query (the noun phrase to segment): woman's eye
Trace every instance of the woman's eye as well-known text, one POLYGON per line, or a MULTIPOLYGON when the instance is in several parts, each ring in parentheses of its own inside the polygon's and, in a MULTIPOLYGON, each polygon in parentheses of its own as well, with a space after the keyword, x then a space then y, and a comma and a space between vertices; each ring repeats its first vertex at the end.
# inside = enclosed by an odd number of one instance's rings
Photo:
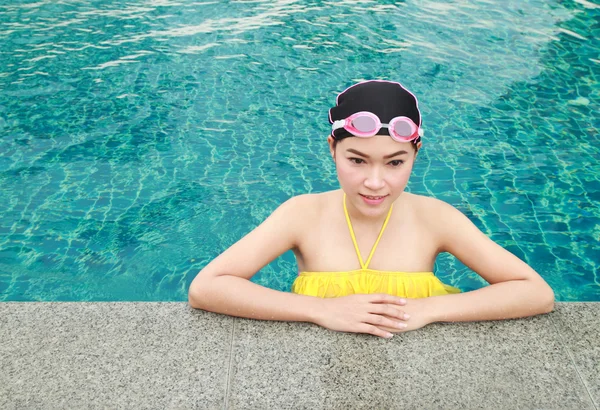
POLYGON ((390 161, 389 164, 390 164, 395 167, 396 167, 404 163, 404 161, 402 160, 392 160, 394 161, 390 161))
MULTIPOLYGON (((355 164, 360 164, 366 162, 362 159, 353 157, 348 159, 350 160, 349 161, 355 164)), ((393 160, 388 163, 394 167, 397 167, 404 163, 404 161, 402 160, 393 160)))

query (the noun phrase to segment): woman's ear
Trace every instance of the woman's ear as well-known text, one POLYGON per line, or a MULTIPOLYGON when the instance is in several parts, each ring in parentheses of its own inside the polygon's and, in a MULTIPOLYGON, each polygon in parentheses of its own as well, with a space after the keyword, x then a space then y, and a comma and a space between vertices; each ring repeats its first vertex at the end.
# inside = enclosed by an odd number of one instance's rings
POLYGON ((335 162, 335 151, 334 144, 335 140, 334 139, 330 134, 327 139, 327 141, 329 145, 330 153, 331 155, 335 162))
POLYGON ((420 141, 416 144, 415 155, 416 156, 420 150, 422 146, 422 142, 420 141))

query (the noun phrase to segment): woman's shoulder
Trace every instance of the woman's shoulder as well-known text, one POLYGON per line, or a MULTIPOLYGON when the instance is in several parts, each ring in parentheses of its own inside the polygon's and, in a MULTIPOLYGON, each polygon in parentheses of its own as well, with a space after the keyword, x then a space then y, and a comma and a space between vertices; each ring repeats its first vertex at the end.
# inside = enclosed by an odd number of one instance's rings
POLYGON ((442 200, 433 197, 422 195, 405 192, 408 197, 408 202, 415 215, 422 221, 428 225, 438 227, 443 223, 445 217, 450 212, 456 211, 456 208, 450 204, 442 200))
POLYGON ((403 195, 406 195, 409 203, 417 209, 428 210, 434 210, 444 206, 448 206, 447 203, 439 199, 432 197, 408 192, 404 192, 403 195))
POLYGON ((281 207, 286 207, 295 220, 300 221, 304 224, 309 224, 312 222, 319 221, 320 217, 326 213, 334 204, 341 201, 342 196, 341 189, 340 190, 328 191, 316 193, 302 194, 294 196, 287 200, 281 207))
POLYGON ((294 214, 300 217, 306 218, 318 216, 319 215, 338 200, 341 201, 341 190, 335 190, 331 191, 327 191, 319 193, 310 193, 297 195, 287 200, 285 204, 289 204, 290 209, 293 210, 294 214))

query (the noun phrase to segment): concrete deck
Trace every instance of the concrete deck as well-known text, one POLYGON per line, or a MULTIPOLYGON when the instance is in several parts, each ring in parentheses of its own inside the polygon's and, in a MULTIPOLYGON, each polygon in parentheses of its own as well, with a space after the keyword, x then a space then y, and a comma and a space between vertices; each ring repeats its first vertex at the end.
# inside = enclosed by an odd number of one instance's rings
POLYGON ((79 409, 112 408, 278 409, 291 408, 324 409, 600 409, 600 303, 558 303, 552 313, 531 318, 494 322, 436 324, 386 340, 366 335, 338 333, 307 323, 268 322, 234 318, 191 309, 186 303, 0 303, 0 409, 79 409))

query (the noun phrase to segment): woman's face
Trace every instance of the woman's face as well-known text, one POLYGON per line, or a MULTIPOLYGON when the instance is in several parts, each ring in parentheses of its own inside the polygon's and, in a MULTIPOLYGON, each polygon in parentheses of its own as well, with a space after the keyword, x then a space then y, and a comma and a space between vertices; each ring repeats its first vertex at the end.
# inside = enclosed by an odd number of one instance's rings
POLYGON ((385 135, 379 135, 369 138, 348 137, 338 142, 334 151, 333 144, 333 136, 328 138, 331 154, 335 161, 338 177, 341 187, 347 196, 347 206, 352 206, 367 217, 379 217, 387 212, 392 203, 397 199, 404 190, 408 182, 416 156, 416 149, 411 142, 400 143, 385 135))

